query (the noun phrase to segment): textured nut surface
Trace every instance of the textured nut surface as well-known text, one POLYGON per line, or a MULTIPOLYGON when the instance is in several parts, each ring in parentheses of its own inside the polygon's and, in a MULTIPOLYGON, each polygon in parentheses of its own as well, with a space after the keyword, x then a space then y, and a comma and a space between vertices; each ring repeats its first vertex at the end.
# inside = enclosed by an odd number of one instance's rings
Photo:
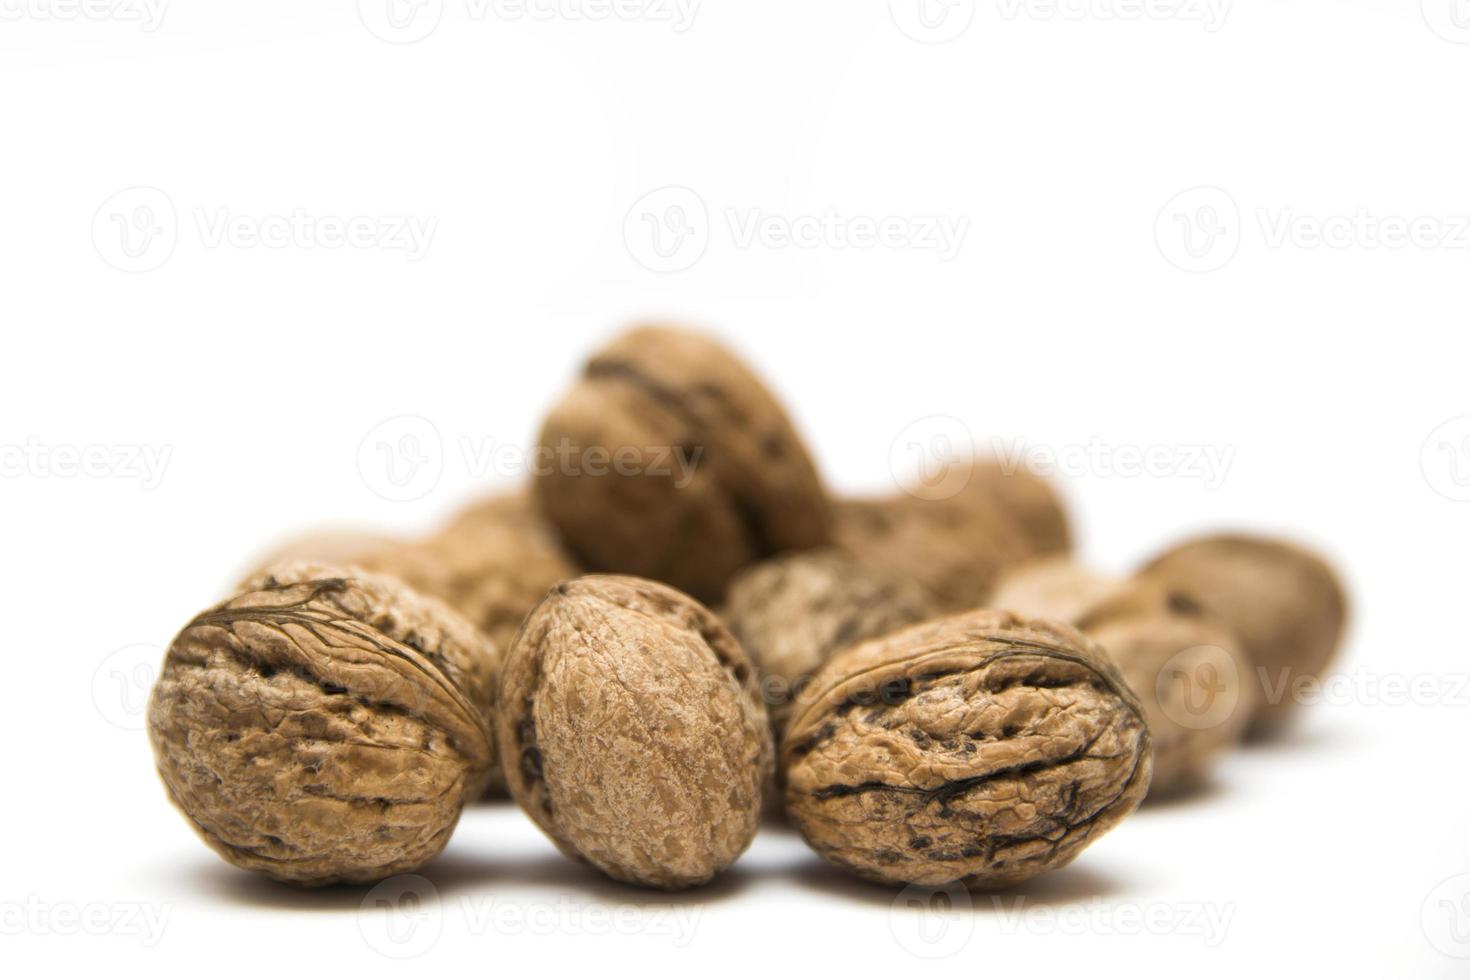
POLYGON ((1104 648, 1143 705, 1153 740, 1154 772, 1149 794, 1157 797, 1189 788, 1201 779, 1220 755, 1240 740, 1253 710, 1256 691, 1250 677, 1251 665, 1238 638, 1221 623, 1187 601, 1170 595, 1157 581, 1120 580, 1096 574, 1064 560, 1047 560, 1023 566, 1004 577, 993 598, 996 607, 1073 624, 1104 648))
POLYGON ((1003 572, 1038 553, 1016 524, 989 500, 966 496, 929 500, 902 494, 888 498, 842 500, 835 504, 835 535, 837 543, 871 566, 893 569, 920 582, 945 610, 963 610, 983 605, 1003 572))
POLYGON ((732 582, 723 618, 762 676, 762 696, 778 733, 783 729, 804 685, 832 654, 850 645, 936 615, 939 609, 925 588, 901 573, 866 565, 840 549, 826 548, 775 558, 745 570, 732 582))
POLYGON ((756 832, 762 785, 772 766, 771 732, 755 688, 755 672, 732 637, 708 610, 668 586, 632 577, 593 574, 560 585, 531 613, 512 647, 504 674, 497 715, 503 762, 512 795, 566 854, 585 860, 615 879, 661 888, 682 888, 706 881, 744 852, 756 832))
POLYGON ((709 338, 682 330, 648 327, 625 333, 592 358, 580 380, 549 413, 539 442, 554 461, 564 452, 573 463, 547 465, 534 484, 543 509, 585 565, 599 571, 625 572, 665 581, 705 601, 719 601, 731 576, 741 567, 778 552, 819 546, 830 538, 830 510, 813 463, 782 409, 763 385, 733 354, 709 338))
POLYGON ((356 563, 369 569, 393 574, 419 591, 442 599, 490 636, 499 650, 505 652, 525 616, 552 586, 579 573, 554 532, 537 511, 529 492, 495 496, 466 509, 437 533, 424 541, 372 551, 358 557, 356 563))
POLYGON ((1162 554, 1147 565, 1140 575, 1160 581, 1173 594, 1186 596, 1227 625, 1240 639, 1256 669, 1253 673, 1258 690, 1255 713, 1256 728, 1264 728, 1280 722, 1295 703, 1289 692, 1301 678, 1319 678, 1337 652, 1346 616, 1346 597, 1332 569, 1315 554, 1283 541, 1243 535, 1221 535, 1188 541, 1162 554))
POLYGON ((872 881, 937 886, 959 881, 972 888, 1004 887, 1069 863, 1083 848, 1135 809, 1147 790, 1151 766, 1150 738, 1141 706, 1100 648, 1072 628, 985 610, 916 625, 854 647, 832 658, 813 682, 816 698, 794 718, 781 749, 788 815, 815 849, 832 862, 872 881))
POLYGON ((172 800, 210 846, 232 863, 286 881, 310 885, 371 881, 419 867, 443 849, 466 799, 482 790, 494 750, 488 718, 491 697, 485 637, 440 602, 415 595, 392 580, 333 566, 290 562, 261 572, 241 594, 197 616, 173 641, 150 701, 148 723, 156 764, 172 800))

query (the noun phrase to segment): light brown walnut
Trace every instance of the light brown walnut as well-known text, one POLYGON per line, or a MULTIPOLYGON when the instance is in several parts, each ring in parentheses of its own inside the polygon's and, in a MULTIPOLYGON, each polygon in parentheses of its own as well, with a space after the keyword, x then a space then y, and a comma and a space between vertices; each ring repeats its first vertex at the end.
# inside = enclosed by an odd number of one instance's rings
POLYGON ((793 719, 781 748, 787 813, 809 843, 826 859, 862 877, 885 883, 940 886, 958 882, 976 890, 1011 885, 1071 862, 1082 849, 1133 811, 1146 793, 1151 773, 1150 737, 1141 705, 1101 649, 1073 628, 999 612, 974 611, 919 624, 850 648, 831 659, 812 683, 813 699, 793 719))
POLYGON ((642 327, 619 336, 591 359, 578 382, 549 413, 539 438, 543 464, 534 484, 541 506, 583 564, 591 570, 629 573, 665 581, 705 602, 719 602, 730 578, 742 567, 779 552, 819 546, 830 541, 831 511, 811 458, 781 407, 759 379, 729 350, 704 335, 672 328, 642 327))
POLYGON ((260 572, 238 595, 200 614, 179 633, 169 650, 149 704, 148 727, 157 767, 171 798, 208 845, 233 864, 285 881, 308 885, 372 881, 418 868, 442 850, 466 800, 482 791, 495 753, 488 715, 493 694, 487 666, 495 661, 482 634, 438 601, 418 596, 396 582, 349 568, 289 562, 260 572))
POLYGON ((744 851, 756 832, 763 783, 773 766, 769 721, 757 695, 755 672, 733 638, 712 613, 687 596, 661 584, 626 576, 592 575, 561 584, 532 611, 510 651, 500 693, 497 720, 503 762, 512 795, 562 851, 621 881, 664 889, 685 888, 708 880, 744 851))
POLYGON ((938 614, 938 607, 928 592, 917 582, 900 573, 863 563, 840 549, 825 548, 774 558, 743 571, 732 583, 722 616, 761 674, 761 692, 778 735, 801 699, 804 686, 833 653, 851 645, 938 614))
POLYGON ((1319 680, 1339 649, 1347 612, 1347 599, 1335 574, 1321 557, 1288 542, 1247 535, 1219 535, 1195 539, 1178 545, 1147 563, 1140 575, 1161 582, 1172 594, 1186 596, 1227 625, 1240 638, 1253 665, 1258 694, 1252 728, 1265 733, 1283 724, 1299 700, 1293 695, 1300 683, 1319 680))
POLYGON ((1153 738, 1154 772, 1149 795, 1158 797, 1190 789, 1200 783, 1223 754, 1240 741, 1253 711, 1256 691, 1250 676, 1251 664, 1236 635, 1185 597, 1171 595, 1159 583, 1143 579, 1125 580, 1098 575, 1065 560, 1044 560, 1015 569, 1003 579, 991 601, 999 609, 1071 623, 1102 645, 1143 705, 1153 738))

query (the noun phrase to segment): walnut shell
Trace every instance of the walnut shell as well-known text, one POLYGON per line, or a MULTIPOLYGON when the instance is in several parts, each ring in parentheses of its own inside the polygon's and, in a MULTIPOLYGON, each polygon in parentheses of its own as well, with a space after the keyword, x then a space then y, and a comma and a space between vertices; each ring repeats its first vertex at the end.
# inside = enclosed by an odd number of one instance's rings
POLYGON ((1223 752, 1240 741, 1252 713, 1256 692, 1250 675, 1251 665, 1238 638, 1224 625, 1150 580, 1118 580, 1096 574, 1065 561, 1046 560, 1018 568, 1003 579, 992 600, 995 606, 1025 615, 1049 618, 1075 625, 1105 649, 1143 705, 1153 740, 1154 772, 1149 795, 1157 797, 1188 789, 1199 782, 1223 752))
POLYGON ((393 574, 417 590, 442 599, 490 636, 499 651, 507 650, 525 616, 553 585, 580 573, 553 530, 540 515, 529 493, 521 492, 487 498, 462 512, 437 533, 422 541, 368 552, 356 558, 356 563, 368 569, 393 574))
POLYGON ((1066 511, 1056 490, 1048 480, 1024 468, 1006 465, 994 460, 976 460, 973 464, 969 481, 960 495, 991 501, 1010 519, 1030 544, 1034 553, 1039 555, 1070 552, 1072 545, 1070 526, 1066 511))
POLYGON ((487 714, 493 694, 485 667, 495 659, 482 648, 490 642, 442 603, 416 595, 393 580, 328 565, 290 562, 261 572, 241 594, 200 614, 178 634, 169 650, 149 705, 149 733, 159 772, 173 801, 212 849, 237 866, 302 885, 373 881, 418 868, 443 849, 466 800, 482 791, 495 751, 487 714))
POLYGON ((893 569, 920 582, 946 612, 982 607, 1002 573, 1038 553, 1019 528, 992 503, 979 498, 957 497, 931 500, 902 494, 888 498, 842 500, 835 504, 835 536, 838 543, 868 565, 893 569))
POLYGON ((782 409, 760 381, 728 350, 705 336, 676 329, 645 327, 623 334, 590 360, 580 380, 550 412, 539 439, 546 458, 534 485, 542 508, 586 566, 595 570, 628 573, 665 581, 705 601, 719 601, 731 576, 743 566, 778 552, 819 546, 830 540, 830 509, 812 461, 782 409))
POLYGON ((732 637, 708 609, 667 586, 634 577, 591 575, 558 585, 530 614, 511 649, 504 672, 497 717, 503 765, 512 795, 564 853, 589 863, 615 879, 667 890, 706 882, 744 851, 756 832, 763 783, 772 766, 770 725, 755 690, 755 672, 732 637))
POLYGON ((1258 692, 1253 727, 1260 731, 1281 724, 1295 703, 1292 688, 1304 678, 1319 678, 1336 654, 1344 627, 1347 602, 1342 588, 1330 567, 1317 555, 1284 541, 1241 535, 1221 535, 1190 540, 1171 549, 1148 563, 1140 574, 1159 581, 1173 594, 1186 596, 1226 624, 1240 638, 1253 665, 1258 692))
POLYGON ((774 558, 741 572, 732 583, 724 613, 725 621, 762 676, 761 693, 779 735, 798 703, 804 686, 833 653, 848 646, 938 614, 934 600, 921 585, 900 573, 867 565, 839 549, 826 548, 774 558))
POLYGON ((920 624, 850 648, 831 659, 812 683, 814 698, 792 721, 781 749, 788 816, 822 857, 863 877, 885 883, 939 886, 959 882, 976 889, 1008 886, 1070 862, 1084 847, 1134 810, 1149 787, 1152 752, 1142 707, 1099 647, 1070 627, 989 611, 974 611, 920 624))

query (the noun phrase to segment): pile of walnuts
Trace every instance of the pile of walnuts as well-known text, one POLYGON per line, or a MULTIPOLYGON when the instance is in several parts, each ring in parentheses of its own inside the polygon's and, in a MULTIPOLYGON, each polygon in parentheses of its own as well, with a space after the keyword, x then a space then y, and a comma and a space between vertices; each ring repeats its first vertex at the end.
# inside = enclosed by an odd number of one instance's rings
POLYGON ((749 846, 773 793, 790 821, 823 858, 863 878, 898 885, 1004 887, 1065 864, 1149 797, 1188 790, 1241 737, 1278 726, 1292 705, 1278 693, 1325 670, 1339 645, 1346 605, 1334 573, 1315 555, 1285 542, 1243 535, 1207 536, 1172 547, 1126 577, 1106 577, 1072 562, 1069 522, 1053 488, 1034 475, 977 459, 950 491, 865 499, 832 498, 785 412, 750 369, 709 337, 652 326, 627 332, 599 352, 548 415, 539 439, 559 455, 596 453, 614 465, 549 467, 527 489, 478 504, 426 540, 317 536, 281 550, 174 638, 150 701, 148 732, 167 793, 202 838, 230 863, 301 885, 373 881, 421 867, 443 849, 466 802, 508 792, 564 853, 624 882, 675 890, 709 881, 749 846))

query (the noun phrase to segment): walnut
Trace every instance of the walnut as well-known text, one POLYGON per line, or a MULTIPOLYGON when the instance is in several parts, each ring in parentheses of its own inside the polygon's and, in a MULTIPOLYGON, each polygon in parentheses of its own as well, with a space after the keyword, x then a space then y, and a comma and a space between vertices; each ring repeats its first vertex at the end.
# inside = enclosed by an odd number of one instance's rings
POLYGON ((493 761, 489 640, 439 601, 419 597, 392 580, 334 566, 290 562, 261 572, 240 594, 200 614, 175 637, 152 695, 147 722, 158 770, 174 802, 209 846, 235 865, 303 885, 372 881, 418 868, 443 849, 465 801, 482 790, 493 761))
POLYGON ((938 614, 933 598, 920 584, 900 573, 867 565, 838 549, 826 548, 774 558, 741 572, 731 584, 723 619, 762 675, 762 693, 778 735, 799 701, 803 686, 834 652, 853 644, 938 614))
POLYGON ((497 722, 502 758, 512 795, 562 851, 622 881, 669 890, 706 882, 743 852, 756 832, 763 783, 772 767, 769 722, 755 690, 755 673, 733 638, 706 608, 667 586, 634 577, 591 575, 560 584, 532 611, 509 653, 498 703, 497 722))
POLYGON ((1335 574, 1321 558, 1297 546, 1278 540, 1242 535, 1222 535, 1189 540, 1154 559, 1141 571, 1143 576, 1160 581, 1172 594, 1187 597, 1225 623, 1240 639, 1253 665, 1258 693, 1252 726, 1258 733, 1278 726, 1291 714, 1293 687, 1305 679, 1318 679, 1335 656, 1343 632, 1347 601, 1335 574))
POLYGON ((1046 482, 1022 469, 1003 469, 999 463, 976 462, 965 487, 955 495, 931 500, 908 492, 889 497, 839 501, 835 506, 835 540, 868 564, 898 570, 921 582, 946 610, 956 611, 983 606, 1003 572, 1039 555, 1065 550, 1071 546, 1067 521, 1058 499, 1046 482))
POLYGON ((576 576, 579 572, 552 529, 539 514, 528 492, 490 497, 463 511, 440 531, 423 541, 369 551, 354 560, 367 569, 393 574, 420 591, 444 600, 490 636, 498 650, 506 650, 527 613, 556 583, 576 576))
POLYGON ((991 599, 996 608, 1071 623, 1103 646, 1143 705, 1153 739, 1154 773, 1149 795, 1156 797, 1187 790, 1200 782, 1223 752, 1239 741, 1250 718, 1256 692, 1250 677, 1250 664, 1237 637, 1224 625, 1187 600, 1170 594, 1159 583, 1147 580, 1120 580, 1095 574, 1064 560, 1043 560, 1008 573, 991 599))
POLYGON ((719 601, 731 576, 743 566, 784 550, 799 550, 829 542, 830 509, 811 459, 780 406, 756 377, 733 354, 707 337, 676 329, 645 327, 623 334, 590 360, 580 380, 550 412, 540 436, 542 458, 535 486, 541 506, 585 565, 593 570, 631 573, 667 582, 705 601, 719 601))
POLYGON ((1134 810, 1147 791, 1151 770, 1150 738, 1142 707, 1101 649, 1073 628, 999 612, 974 611, 912 626, 850 648, 831 659, 812 682, 812 699, 790 723, 781 752, 788 815, 821 856, 867 879, 938 887, 957 882, 976 889, 1008 886, 1070 862, 1084 847, 1134 810))

